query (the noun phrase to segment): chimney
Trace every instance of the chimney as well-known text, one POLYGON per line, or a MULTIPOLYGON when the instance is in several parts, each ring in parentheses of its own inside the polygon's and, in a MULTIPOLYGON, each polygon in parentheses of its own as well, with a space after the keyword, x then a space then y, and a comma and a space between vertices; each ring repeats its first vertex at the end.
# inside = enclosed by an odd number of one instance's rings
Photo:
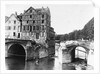
POLYGON ((16 17, 17 16, 17 12, 15 12, 16 17))

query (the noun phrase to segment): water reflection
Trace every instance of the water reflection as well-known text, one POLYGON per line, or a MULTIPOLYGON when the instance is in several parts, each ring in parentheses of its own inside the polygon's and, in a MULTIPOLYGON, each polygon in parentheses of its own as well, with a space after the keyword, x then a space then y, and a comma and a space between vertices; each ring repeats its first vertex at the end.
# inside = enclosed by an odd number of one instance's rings
POLYGON ((52 58, 42 58, 41 60, 40 58, 37 64, 36 60, 31 61, 27 61, 25 64, 25 69, 28 70, 52 70, 54 66, 54 59, 52 58))
POLYGON ((74 66, 70 66, 67 64, 62 64, 62 51, 60 50, 56 50, 55 52, 55 56, 53 57, 48 57, 39 59, 39 60, 37 63, 35 59, 30 61, 25 61, 25 58, 21 57, 17 57, 19 56, 15 57, 7 58, 5 59, 6 63, 6 68, 9 70, 73 70, 76 68, 74 66))
POLYGON ((61 64, 63 63, 59 62, 59 58, 57 57, 50 58, 46 57, 46 58, 39 59, 39 61, 37 64, 36 60, 30 61, 25 61, 25 59, 19 58, 6 58, 6 66, 7 70, 75 70, 75 67, 74 66, 70 66, 70 64, 61 64))
POLYGON ((10 57, 12 58, 7 58, 5 59, 6 67, 8 70, 23 70, 25 67, 25 59, 23 58, 16 57, 18 58, 10 57))
POLYGON ((54 57, 56 58, 45 58, 39 59, 39 61, 40 62, 36 63, 36 60, 30 61, 25 61, 24 59, 16 58, 17 59, 13 58, 6 58, 6 68, 9 70, 75 70, 75 67, 70 65, 71 64, 64 64, 60 63, 58 57, 54 57))
POLYGON ((6 63, 6 68, 9 70, 53 70, 54 64, 54 58, 45 58, 39 59, 39 61, 40 62, 36 63, 36 60, 30 61, 25 61, 24 59, 20 58, 7 58, 5 59, 6 63))

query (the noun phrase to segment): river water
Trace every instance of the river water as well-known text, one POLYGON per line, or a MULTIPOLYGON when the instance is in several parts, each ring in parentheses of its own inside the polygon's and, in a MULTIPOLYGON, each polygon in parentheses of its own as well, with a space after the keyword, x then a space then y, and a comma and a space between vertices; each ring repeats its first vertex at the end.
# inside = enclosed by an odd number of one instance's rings
POLYGON ((61 56, 62 55, 58 56, 56 55, 59 54, 57 50, 55 56, 57 57, 47 57, 39 59, 38 63, 37 60, 25 61, 25 58, 21 57, 13 57, 5 58, 5 65, 7 70, 74 70, 75 68, 70 66, 69 68, 68 64, 62 64, 61 59, 62 61, 61 56))
POLYGON ((21 57, 15 57, 17 58, 13 57, 15 58, 9 57, 10 58, 5 58, 5 65, 7 70, 75 70, 75 66, 71 65, 71 63, 63 63, 62 65, 62 50, 61 49, 63 48, 59 48, 59 46, 55 48, 55 56, 53 57, 47 57, 39 59, 37 63, 37 60, 25 61, 25 58, 21 57))
POLYGON ((6 63, 5 61, 6 64, 5 65, 7 70, 60 70, 64 69, 68 70, 68 69, 72 70, 75 68, 73 67, 69 67, 65 64, 61 64, 59 61, 58 57, 53 58, 55 57, 52 58, 48 58, 48 57, 40 59, 39 60, 37 63, 36 60, 26 61, 22 58, 20 57, 21 58, 17 57, 19 58, 7 58, 5 59, 6 63))

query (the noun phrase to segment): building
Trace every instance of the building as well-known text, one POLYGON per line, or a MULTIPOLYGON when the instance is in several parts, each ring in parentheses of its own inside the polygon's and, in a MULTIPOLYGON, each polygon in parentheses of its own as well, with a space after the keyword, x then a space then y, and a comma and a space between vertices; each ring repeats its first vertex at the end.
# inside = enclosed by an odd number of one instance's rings
POLYGON ((20 39, 21 37, 20 27, 20 23, 19 19, 18 19, 16 14, 11 14, 11 16, 9 17, 6 16, 5 19, 5 30, 6 30, 5 34, 5 38, 9 38, 20 39))
POLYGON ((22 13, 19 15, 18 16, 19 19, 20 17, 21 27, 20 29, 22 33, 21 36, 22 39, 34 40, 38 43, 48 46, 50 44, 54 44, 53 47, 55 45, 54 42, 55 34, 54 30, 51 26, 51 22, 50 17, 51 19, 50 11, 48 7, 46 8, 42 8, 44 7, 35 9, 32 7, 30 7, 30 8, 24 11, 24 13, 22 13), (52 41, 53 43, 51 43, 52 41))
MULTIPOLYGON (((54 28, 51 27, 51 18, 50 11, 48 7, 46 8, 41 7, 43 8, 34 9, 33 7, 30 7, 30 8, 24 11, 24 13, 22 13, 19 15, 16 14, 18 13, 13 14, 9 17, 5 17, 5 25, 6 23, 5 27, 6 31, 5 38, 17 39, 28 40, 32 40, 39 44, 43 45, 44 47, 48 48, 48 54, 49 52, 48 56, 50 54, 54 54, 55 52, 55 35, 54 28)), ((45 53, 45 50, 44 51, 45 53)))

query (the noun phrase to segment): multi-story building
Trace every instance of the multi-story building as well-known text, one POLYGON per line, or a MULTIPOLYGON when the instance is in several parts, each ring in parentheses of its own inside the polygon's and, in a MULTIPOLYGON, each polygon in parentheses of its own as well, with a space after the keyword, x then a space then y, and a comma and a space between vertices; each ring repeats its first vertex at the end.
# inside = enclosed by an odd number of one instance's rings
POLYGON ((20 23, 19 19, 18 19, 16 14, 11 14, 11 16, 9 17, 5 17, 6 21, 5 19, 5 27, 6 31, 5 34, 5 38, 9 38, 20 39, 21 37, 20 27, 20 23))
POLYGON ((53 47, 55 46, 54 42, 55 42, 54 38, 55 40, 55 34, 54 30, 51 26, 51 18, 50 11, 48 7, 46 8, 42 8, 44 7, 35 9, 32 7, 31 7, 19 15, 16 14, 18 13, 13 14, 9 17, 6 17, 5 20, 6 26, 5 24, 6 31, 5 38, 21 39, 30 40, 35 40, 37 44, 38 43, 39 43, 45 46, 49 47, 53 47))
POLYGON ((47 45, 52 41, 54 45, 54 40, 55 34, 54 30, 51 26, 51 22, 50 18, 51 16, 50 15, 50 11, 48 7, 46 8, 41 7, 43 8, 33 9, 35 8, 31 7, 30 8, 24 11, 24 13, 22 13, 19 15, 18 16, 20 19, 21 25, 21 29, 20 29, 22 33, 21 38, 23 39, 27 39, 34 40, 38 43, 40 43, 46 45, 47 43, 47 45))

